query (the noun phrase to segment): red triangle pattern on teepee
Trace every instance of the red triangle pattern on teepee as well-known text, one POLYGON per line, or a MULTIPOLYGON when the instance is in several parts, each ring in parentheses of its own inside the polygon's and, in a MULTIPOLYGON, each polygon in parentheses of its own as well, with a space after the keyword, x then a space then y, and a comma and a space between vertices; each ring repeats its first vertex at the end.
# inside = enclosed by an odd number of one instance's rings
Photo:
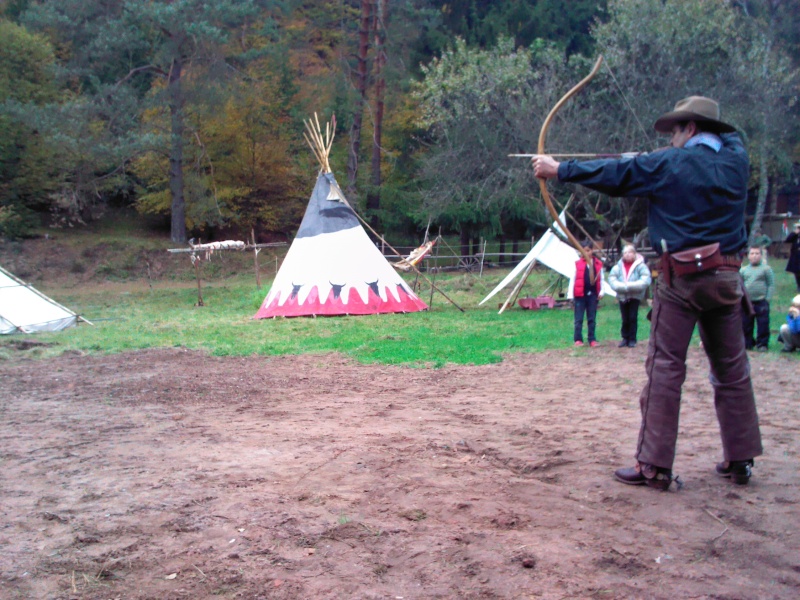
POLYGON ((399 284, 396 288, 400 298, 398 301, 388 288, 385 286, 386 302, 370 288, 368 288, 368 299, 365 304, 360 295, 354 287, 349 290, 348 301, 344 302, 341 296, 335 299, 333 289, 323 303, 318 296, 318 288, 314 286, 302 304, 298 304, 298 296, 291 297, 284 304, 280 305, 280 295, 276 296, 269 306, 262 306, 255 315, 255 319, 268 318, 279 316, 289 317, 318 315, 323 316, 359 315, 387 313, 414 312, 427 309, 427 305, 418 298, 410 296, 399 284))

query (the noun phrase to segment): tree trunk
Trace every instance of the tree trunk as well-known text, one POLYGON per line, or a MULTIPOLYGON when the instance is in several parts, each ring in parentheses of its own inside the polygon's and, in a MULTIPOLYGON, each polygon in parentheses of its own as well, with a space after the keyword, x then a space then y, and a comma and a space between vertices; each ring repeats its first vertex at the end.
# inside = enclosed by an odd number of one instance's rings
POLYGON ((363 118, 363 112, 366 99, 367 79, 368 71, 367 67, 370 38, 370 32, 372 0, 361 0, 361 13, 356 75, 356 86, 357 96, 354 111, 353 121, 350 133, 350 147, 347 166, 347 183, 346 194, 353 202, 356 198, 358 164, 360 152, 360 142, 363 118))
POLYGON ((779 185, 774 181, 770 183, 769 189, 769 193, 765 208, 765 215, 773 215, 776 211, 778 192, 779 185))
POLYGON ((505 264, 506 260, 505 254, 506 242, 506 237, 504 234, 499 237, 499 247, 498 251, 499 257, 499 261, 498 261, 501 266, 505 264))
POLYGON ((367 208, 371 213, 371 219, 373 227, 378 227, 378 219, 376 211, 380 209, 381 162, 382 126, 384 114, 385 85, 384 68, 386 63, 385 44, 385 28, 388 15, 388 0, 376 0, 376 11, 374 23, 375 61, 375 85, 374 92, 375 98, 374 127, 371 168, 371 187, 367 197, 367 208))
MULTIPOLYGON (((768 152, 766 148, 766 137, 762 142, 760 153, 759 178, 759 188, 756 209, 750 230, 749 242, 750 246, 754 243, 755 233, 760 230, 767 200, 769 192, 769 180, 767 163, 768 159, 768 152)), ((762 133, 766 134, 766 130, 762 133)))
MULTIPOLYGON (((768 146, 769 140, 769 105, 762 107, 761 137, 759 175, 759 188, 756 209, 750 231, 749 244, 753 244, 756 231, 760 230, 769 190, 768 162, 769 158, 768 146)), ((770 20, 770 27, 765 40, 765 48, 762 66, 762 81, 767 82, 769 61, 771 56, 772 38, 774 30, 774 21, 775 17, 774 8, 770 20)))
POLYGON ((462 229, 460 233, 460 253, 462 258, 460 259, 463 264, 467 264, 468 259, 470 251, 470 240, 471 238, 470 233, 466 226, 462 226, 462 229))
POLYGON ((171 118, 171 141, 169 157, 169 184, 172 197, 171 208, 171 240, 176 243, 184 243, 187 238, 185 214, 184 184, 182 167, 183 155, 183 140, 184 126, 182 110, 184 100, 181 87, 182 63, 180 59, 174 59, 168 78, 169 107, 171 118))

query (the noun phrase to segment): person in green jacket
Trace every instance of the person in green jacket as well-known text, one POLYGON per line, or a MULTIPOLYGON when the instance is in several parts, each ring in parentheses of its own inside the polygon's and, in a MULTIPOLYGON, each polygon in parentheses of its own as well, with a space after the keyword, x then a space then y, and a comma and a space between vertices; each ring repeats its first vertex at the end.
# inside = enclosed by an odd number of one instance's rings
POLYGON ((769 303, 775 291, 775 279, 773 270, 763 261, 762 248, 754 246, 749 248, 748 257, 748 263, 739 270, 744 281, 744 285, 753 306, 755 314, 750 315, 743 311, 743 329, 745 341, 745 347, 749 350, 755 349, 760 352, 766 352, 768 348, 770 329, 769 313, 770 309, 769 303), (756 336, 754 339, 754 324, 756 331, 756 336))

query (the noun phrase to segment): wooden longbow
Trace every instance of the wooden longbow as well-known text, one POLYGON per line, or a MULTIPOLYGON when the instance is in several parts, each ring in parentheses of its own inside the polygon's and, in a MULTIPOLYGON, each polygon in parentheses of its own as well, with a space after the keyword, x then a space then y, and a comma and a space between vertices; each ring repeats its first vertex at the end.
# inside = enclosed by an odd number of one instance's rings
MULTIPOLYGON (((603 60, 602 54, 597 59, 590 73, 563 96, 548 113, 540 131, 537 150, 540 155, 545 155, 545 142, 548 128, 555 115, 570 98, 576 94, 593 79, 601 67, 603 60)), ((584 258, 590 271, 591 281, 596 281, 596 275, 591 253, 585 249, 567 227, 566 223, 562 222, 549 194, 545 179, 539 178, 539 185, 543 199, 552 217, 566 235, 570 242, 581 254, 584 258)))

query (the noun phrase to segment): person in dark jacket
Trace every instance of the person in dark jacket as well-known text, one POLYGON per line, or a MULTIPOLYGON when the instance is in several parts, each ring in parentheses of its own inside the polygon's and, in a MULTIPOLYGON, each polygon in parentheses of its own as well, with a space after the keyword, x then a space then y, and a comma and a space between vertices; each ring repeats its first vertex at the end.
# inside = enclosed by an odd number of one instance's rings
POLYGON ((800 293, 800 222, 796 222, 794 226, 793 230, 784 241, 790 245, 789 259, 786 267, 786 271, 795 274, 797 292, 800 293))
POLYGON ((754 458, 763 452, 748 359, 741 330, 743 290, 738 270, 747 240, 744 220, 750 160, 734 127, 720 120, 718 102, 701 96, 693 96, 677 102, 674 110, 661 116, 655 123, 656 132, 670 135, 670 147, 653 153, 617 159, 559 162, 549 156, 539 155, 532 159, 535 176, 582 184, 595 190, 615 196, 649 197, 648 227, 653 246, 662 259, 651 314, 651 329, 646 362, 647 382, 640 396, 642 418, 633 467, 616 470, 615 477, 624 484, 645 484, 664 491, 670 487, 678 430, 681 390, 686 374, 686 355, 696 323, 710 364, 716 411, 721 431, 724 460, 716 465, 716 473, 742 485, 749 481, 754 458), (690 272, 680 259, 688 255, 690 272))

